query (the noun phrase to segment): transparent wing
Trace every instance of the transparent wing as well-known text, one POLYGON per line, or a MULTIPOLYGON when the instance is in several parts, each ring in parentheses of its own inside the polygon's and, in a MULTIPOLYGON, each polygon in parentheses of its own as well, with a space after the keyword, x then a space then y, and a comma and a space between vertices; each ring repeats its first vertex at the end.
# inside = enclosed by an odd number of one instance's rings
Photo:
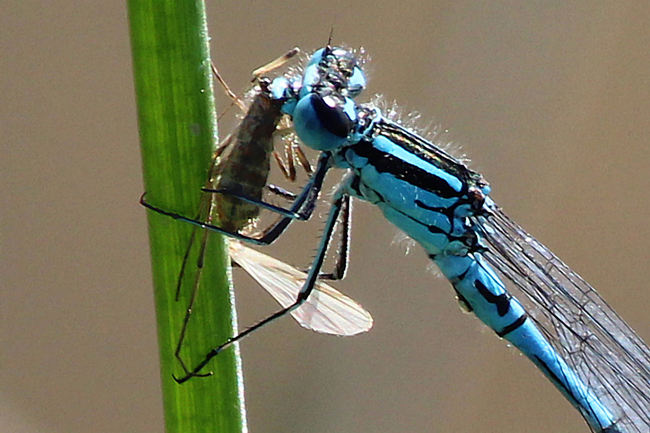
POLYGON ((530 315, 554 347, 564 358, 585 384, 592 388, 619 420, 617 426, 621 432, 650 432, 650 349, 587 282, 574 272, 555 255, 504 214, 493 202, 487 201, 488 215, 476 218, 477 226, 489 244, 484 257, 510 281, 511 293, 524 304, 530 315))
MULTIPOLYGON (((343 336, 349 336, 368 331, 373 326, 373 320, 371 316, 362 306, 325 283, 319 281, 305 303, 290 313, 301 326, 318 332, 343 336)), ((295 300, 306 278, 306 274, 283 262, 245 246, 238 242, 230 241, 230 258, 245 270, 268 292, 284 307, 291 305, 295 300)))

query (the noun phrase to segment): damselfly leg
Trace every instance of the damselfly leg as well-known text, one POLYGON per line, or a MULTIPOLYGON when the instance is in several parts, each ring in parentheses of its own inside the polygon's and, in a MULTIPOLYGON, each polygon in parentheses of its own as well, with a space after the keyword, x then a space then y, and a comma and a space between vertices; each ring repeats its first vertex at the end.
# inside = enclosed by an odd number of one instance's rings
MULTIPOLYGON (((194 377, 206 376, 200 372, 213 358, 236 342, 289 313, 292 314, 313 296, 313 292, 319 283, 318 280, 321 276, 320 271, 322 267, 337 224, 343 224, 347 247, 348 228, 345 228, 349 221, 351 198, 345 191, 351 178, 347 178, 338 187, 331 205, 330 210, 320 242, 316 251, 316 256, 300 289, 291 303, 280 310, 228 340, 208 353, 202 361, 190 372, 184 377, 176 379, 180 384, 194 377), (339 218, 341 214, 345 215, 343 219, 339 218)), ((337 267, 334 273, 329 274, 331 279, 342 278, 345 274, 347 262, 347 251, 345 264, 337 267)))

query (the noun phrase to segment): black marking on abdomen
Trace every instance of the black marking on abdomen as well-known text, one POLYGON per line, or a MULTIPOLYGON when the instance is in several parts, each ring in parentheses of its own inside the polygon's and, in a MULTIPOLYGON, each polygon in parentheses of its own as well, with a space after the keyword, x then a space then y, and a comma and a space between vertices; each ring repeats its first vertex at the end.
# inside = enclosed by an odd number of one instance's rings
POLYGON ((505 327, 500 331, 496 332, 499 337, 503 338, 508 334, 512 332, 517 329, 525 323, 528 317, 529 316, 525 313, 509 325, 505 327))
POLYGON ((555 384, 565 390, 566 394, 572 401, 574 405, 577 405, 577 400, 575 396, 571 390, 559 379, 557 375, 552 372, 548 367, 546 363, 541 360, 538 356, 534 355, 534 357, 538 364, 538 367, 544 371, 548 377, 552 378, 555 384))
POLYGON ((510 308, 510 296, 506 293, 499 295, 495 295, 491 292, 488 289, 480 280, 476 279, 473 283, 479 292, 486 300, 486 301, 495 305, 497 309, 497 313, 502 317, 507 314, 510 308))
MULTIPOLYGON (((453 277, 448 277, 448 279, 454 287, 455 291, 456 290, 455 286, 459 283, 466 278, 467 273, 469 272, 470 268, 468 267, 467 269, 457 276, 453 277)), ((434 255, 430 255, 429 257, 435 257, 434 255)))

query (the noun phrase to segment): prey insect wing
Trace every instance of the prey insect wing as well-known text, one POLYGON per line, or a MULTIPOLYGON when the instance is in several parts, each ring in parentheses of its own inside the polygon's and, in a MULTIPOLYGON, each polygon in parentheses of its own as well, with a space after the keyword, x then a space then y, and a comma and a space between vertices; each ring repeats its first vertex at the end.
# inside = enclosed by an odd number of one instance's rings
MULTIPOLYGON (((317 332, 342 336, 351 336, 367 331, 372 327, 373 321, 371 315, 356 302, 320 280, 316 285, 314 292, 298 309, 291 311, 291 316, 302 326, 317 332)), ((229 250, 231 259, 239 265, 285 308, 291 305, 295 300, 306 279, 306 274, 283 262, 274 258, 247 247, 236 241, 229 241, 229 250)))

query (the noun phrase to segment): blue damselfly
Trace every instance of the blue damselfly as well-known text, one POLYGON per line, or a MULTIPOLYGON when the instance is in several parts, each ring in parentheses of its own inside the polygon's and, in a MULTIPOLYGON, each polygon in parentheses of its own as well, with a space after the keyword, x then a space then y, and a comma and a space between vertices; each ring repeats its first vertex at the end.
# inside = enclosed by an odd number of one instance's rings
MULTIPOLYGON (((650 427, 650 349, 589 285, 546 248, 505 215, 489 196, 490 187, 483 177, 440 148, 382 114, 381 110, 372 104, 357 105, 346 86, 328 78, 333 65, 350 64, 349 77, 357 73, 353 56, 346 50, 327 48, 315 53, 310 63, 318 66, 309 71, 296 103, 284 106, 292 116, 296 131, 303 143, 332 157, 331 166, 348 170, 335 195, 318 256, 325 254, 332 223, 337 217, 342 199, 350 195, 376 204, 388 219, 420 244, 453 286, 462 305, 529 358, 581 413, 594 432, 646 432, 650 427)), ((311 272, 318 272, 318 257, 311 272)))
MULTIPOLYGON (((365 78, 354 54, 347 50, 328 47, 313 54, 301 79, 293 77, 276 79, 271 86, 273 96, 284 101, 283 110, 291 116, 296 133, 304 144, 322 153, 313 179, 301 195, 314 195, 329 168, 341 168, 347 171, 334 194, 323 234, 305 284, 294 303, 211 351, 192 371, 197 374, 212 357, 231 344, 267 323, 296 309, 309 297, 324 260, 336 222, 351 196, 376 204, 387 219, 420 244, 452 285, 462 306, 473 313, 500 337, 510 342, 531 360, 581 414, 594 432, 647 432, 650 428, 650 350, 636 334, 607 304, 594 289, 551 252, 505 215, 490 197, 490 186, 480 174, 468 168, 465 163, 387 116, 375 104, 359 104, 354 100, 365 86, 365 78)), ((284 211, 286 224, 293 216, 284 211)))

